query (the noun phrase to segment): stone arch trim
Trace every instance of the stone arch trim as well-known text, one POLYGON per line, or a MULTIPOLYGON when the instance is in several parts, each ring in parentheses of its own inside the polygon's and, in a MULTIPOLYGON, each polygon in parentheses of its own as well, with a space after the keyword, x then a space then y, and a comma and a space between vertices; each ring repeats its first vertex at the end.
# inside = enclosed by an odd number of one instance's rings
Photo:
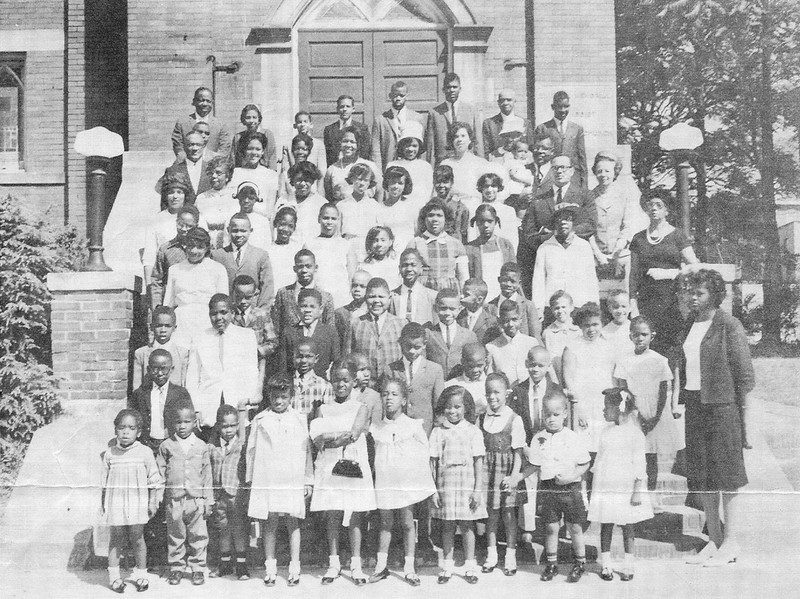
MULTIPOLYGON (((305 22, 312 22, 316 13, 321 9, 332 4, 335 0, 282 0, 278 6, 271 21, 271 27, 284 27, 293 29, 305 22)), ((439 14, 443 23, 450 25, 473 25, 477 23, 465 0, 421 0, 433 12, 439 14)), ((377 23, 382 16, 386 15, 399 0, 338 0, 348 2, 358 11, 377 23)))

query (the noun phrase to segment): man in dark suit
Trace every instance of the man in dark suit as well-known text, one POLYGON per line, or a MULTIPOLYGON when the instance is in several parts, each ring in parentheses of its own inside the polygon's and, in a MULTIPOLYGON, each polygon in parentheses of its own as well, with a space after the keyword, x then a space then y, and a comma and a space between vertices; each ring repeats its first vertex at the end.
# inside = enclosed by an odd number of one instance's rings
POLYGON ((274 294, 274 287, 272 266, 267 252, 248 243, 252 230, 251 222, 247 214, 238 213, 231 217, 228 228, 231 243, 224 247, 212 250, 212 258, 224 266, 228 274, 231 293, 233 293, 233 282, 238 275, 248 275, 255 281, 260 292, 256 305, 270 309, 274 294))
POLYGON ((341 95, 337 100, 337 111, 340 119, 324 128, 323 137, 326 154, 327 166, 333 165, 339 158, 341 136, 344 129, 350 126, 354 127, 357 132, 358 156, 364 159, 371 159, 371 138, 368 126, 352 118, 355 103, 353 97, 348 95, 341 95))
POLYGON ((390 109, 384 112, 373 124, 371 145, 372 149, 371 159, 381 171, 385 170, 387 164, 395 159, 397 143, 401 137, 408 122, 417 122, 424 132, 427 120, 426 115, 406 107, 406 101, 408 93, 408 87, 404 82, 398 81, 392 85, 389 95, 391 105, 390 109))
POLYGON ((529 378, 515 386, 508 405, 522 418, 526 437, 526 444, 529 444, 534 435, 544 428, 542 413, 543 404, 546 399, 557 393, 563 393, 562 387, 551 380, 549 373, 552 359, 549 351, 542 346, 535 346, 529 350, 525 364, 529 374, 529 378))
MULTIPOLYGON (((553 185, 548 188, 540 187, 538 194, 533 198, 520 226, 520 248, 518 248, 518 264, 532 274, 536 251, 541 244, 552 235, 552 219, 557 207, 573 206, 577 213, 574 228, 576 234, 587 241, 596 231, 597 216, 595 202, 587 191, 571 182, 573 174, 571 159, 565 155, 558 155, 551 162, 551 169, 553 177, 553 185)), ((523 289, 526 294, 530 293, 530 276, 523 275, 523 289)))
MULTIPOLYGON (((184 157, 166 169, 163 178, 173 174, 185 177, 191 182, 191 194, 187 195, 186 202, 193 204, 197 196, 212 187, 209 176, 206 171, 207 162, 204 157, 205 139, 201 133, 195 131, 189 133, 184 139, 184 157)), ((161 179, 155 188, 160 194, 161 186, 161 179)))
POLYGON ((534 134, 544 134, 550 131, 556 134, 556 142, 555 153, 569 156, 580 178, 580 184, 583 189, 588 187, 588 171, 583 127, 567 119, 570 107, 570 100, 568 94, 563 91, 559 91, 554 94, 552 106, 554 118, 538 125, 534 130, 534 134))
POLYGON ((173 151, 179 162, 185 158, 185 139, 192 131, 195 124, 199 122, 205 122, 209 125, 208 149, 219 154, 226 155, 230 152, 231 144, 231 132, 223 125, 221 121, 211 114, 214 101, 211 90, 205 87, 200 87, 195 91, 192 104, 196 108, 194 112, 178 120, 175 125, 171 137, 173 151))
POLYGON ((497 102, 500 109, 499 113, 483 121, 482 133, 484 156, 487 160, 494 153, 504 145, 501 139, 501 131, 518 131, 523 134, 523 139, 529 142, 533 138, 530 124, 528 120, 518 116, 514 113, 515 101, 515 96, 513 91, 509 89, 502 89, 498 95, 497 102))
POLYGON ((162 349, 154 349, 148 358, 147 375, 140 387, 134 390, 129 399, 129 407, 140 412, 143 419, 143 425, 139 440, 155 453, 162 441, 171 435, 171 428, 172 416, 178 406, 192 405, 192 401, 189 393, 184 387, 170 383, 169 379, 173 368, 173 360, 169 351, 162 349))
POLYGON ((442 160, 452 154, 452 148, 448 142, 448 131, 453 122, 463 122, 468 124, 472 129, 473 146, 472 151, 479 156, 483 156, 483 142, 479 127, 478 112, 476 108, 460 99, 461 85, 459 76, 455 73, 449 73, 444 77, 443 90, 446 101, 431 109, 428 114, 425 144, 428 154, 428 160, 433 166, 437 166, 442 160))

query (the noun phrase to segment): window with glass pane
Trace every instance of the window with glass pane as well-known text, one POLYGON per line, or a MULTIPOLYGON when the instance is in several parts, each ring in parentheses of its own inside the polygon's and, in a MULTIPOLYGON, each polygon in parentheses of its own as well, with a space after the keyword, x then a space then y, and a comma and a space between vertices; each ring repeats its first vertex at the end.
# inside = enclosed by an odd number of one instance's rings
POLYGON ((23 114, 24 86, 24 54, 16 53, 0 53, 0 170, 17 170, 23 168, 23 114))

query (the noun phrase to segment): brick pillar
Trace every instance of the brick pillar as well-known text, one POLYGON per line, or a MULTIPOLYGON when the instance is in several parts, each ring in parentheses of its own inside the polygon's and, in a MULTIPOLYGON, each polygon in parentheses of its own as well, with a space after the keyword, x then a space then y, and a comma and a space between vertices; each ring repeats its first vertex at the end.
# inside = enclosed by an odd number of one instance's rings
POLYGON ((114 272, 49 273, 47 280, 48 287, 53 296, 51 305, 53 369, 56 375, 61 378, 60 393, 62 400, 113 400, 124 401, 127 397, 131 355, 130 338, 134 312, 134 295, 140 292, 142 279, 114 272))

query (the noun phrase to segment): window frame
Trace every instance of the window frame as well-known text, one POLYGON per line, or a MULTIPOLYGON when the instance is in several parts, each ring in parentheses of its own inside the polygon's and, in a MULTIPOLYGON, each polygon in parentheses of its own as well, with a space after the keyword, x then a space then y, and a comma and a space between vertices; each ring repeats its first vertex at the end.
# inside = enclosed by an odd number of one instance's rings
MULTIPOLYGON (((15 166, 8 165, 4 167, 0 162, 0 172, 16 172, 25 170, 25 106, 26 52, 0 52, 0 77, 10 79, 16 83, 17 95, 17 158, 15 166)), ((2 87, 13 87, 7 84, 2 87)))

